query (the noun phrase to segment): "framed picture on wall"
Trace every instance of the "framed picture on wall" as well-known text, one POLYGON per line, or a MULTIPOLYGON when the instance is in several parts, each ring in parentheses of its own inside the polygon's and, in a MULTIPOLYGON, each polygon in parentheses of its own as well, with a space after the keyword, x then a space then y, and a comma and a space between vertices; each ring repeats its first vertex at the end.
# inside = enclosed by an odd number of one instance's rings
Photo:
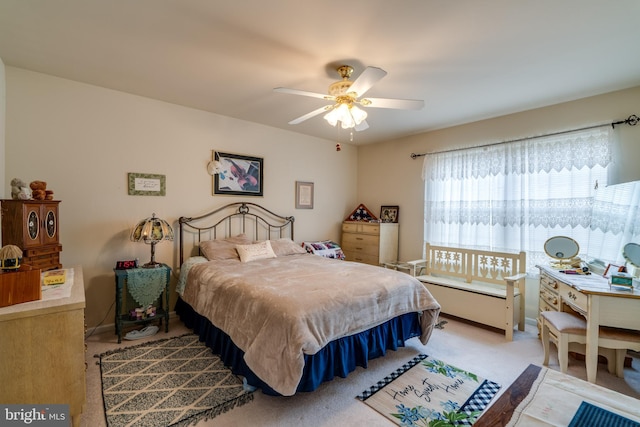
POLYGON ((295 209, 313 209, 314 199, 314 182, 308 182, 296 181, 296 196, 295 209))
POLYGON ((128 173, 128 194, 131 195, 156 196, 166 196, 166 176, 159 174, 135 173, 128 173))
POLYGON ((215 152, 214 160, 219 161, 219 170, 214 174, 213 179, 214 195, 231 195, 254 196, 263 196, 263 158, 242 155, 219 152, 215 152))
POLYGON ((397 223, 399 215, 399 206, 381 206, 380 217, 380 221, 387 223, 397 223))

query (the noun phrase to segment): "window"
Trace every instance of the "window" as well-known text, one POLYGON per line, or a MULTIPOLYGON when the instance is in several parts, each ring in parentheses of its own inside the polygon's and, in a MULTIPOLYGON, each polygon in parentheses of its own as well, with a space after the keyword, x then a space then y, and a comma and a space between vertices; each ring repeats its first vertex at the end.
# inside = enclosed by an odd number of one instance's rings
POLYGON ((425 241, 438 244, 502 251, 527 251, 528 268, 549 261, 543 249, 544 242, 550 237, 561 235, 571 237, 579 243, 581 258, 597 257, 609 262, 620 261, 622 245, 640 234, 638 207, 640 189, 635 183, 607 187, 607 169, 611 162, 612 130, 610 125, 596 128, 468 149, 431 154, 425 157, 423 176, 425 180, 425 241))

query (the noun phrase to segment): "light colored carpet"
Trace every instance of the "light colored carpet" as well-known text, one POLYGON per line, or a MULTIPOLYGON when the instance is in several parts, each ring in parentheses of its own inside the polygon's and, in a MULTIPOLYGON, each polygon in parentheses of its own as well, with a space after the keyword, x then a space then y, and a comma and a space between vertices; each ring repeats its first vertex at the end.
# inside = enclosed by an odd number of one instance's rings
MULTIPOLYGON (((213 426, 219 427, 258 426, 274 427, 311 425, 319 427, 333 427, 347 425, 366 425, 370 427, 394 427, 393 423, 356 398, 359 393, 409 360, 422 353, 444 360, 462 369, 470 370, 483 377, 490 378, 503 386, 496 398, 506 389, 530 363, 541 365, 543 358, 543 351, 535 325, 528 325, 525 332, 514 331, 514 342, 505 342, 503 334, 447 318, 443 329, 435 329, 429 343, 424 347, 416 337, 408 341, 407 346, 397 351, 390 351, 385 357, 370 361, 368 369, 358 368, 345 379, 340 378, 322 385, 318 390, 289 397, 271 397, 256 391, 253 401, 208 421, 198 422, 197 427, 213 426)), ((87 340, 87 402, 81 423, 83 427, 106 427, 100 385, 100 370, 93 355, 123 346, 139 344, 142 340, 117 344, 117 336, 112 331, 90 336, 87 340)), ((620 379, 608 373, 605 365, 599 365, 597 384, 633 397, 640 400, 640 359, 634 357, 632 367, 625 369, 625 379, 620 379)), ((160 332, 146 340, 153 340, 183 334, 190 331, 176 319, 172 319, 169 333, 160 332)), ((569 374, 586 381, 586 370, 583 362, 569 358, 569 374)), ((559 370, 557 358, 553 348, 549 368, 559 370)))

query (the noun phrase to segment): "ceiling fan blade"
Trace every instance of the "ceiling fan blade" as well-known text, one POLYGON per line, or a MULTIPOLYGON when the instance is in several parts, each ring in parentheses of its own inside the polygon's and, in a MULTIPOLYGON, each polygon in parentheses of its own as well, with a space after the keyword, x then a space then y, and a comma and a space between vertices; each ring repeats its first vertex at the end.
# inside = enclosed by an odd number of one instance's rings
POLYGON ((323 99, 332 100, 335 98, 329 95, 300 90, 288 88, 280 87, 272 89, 276 92, 295 95, 299 95, 318 98, 323 99))
POLYGON ((380 80, 387 75, 387 72, 379 68, 375 67, 367 67, 353 83, 347 92, 352 92, 356 93, 356 98, 360 97, 372 87, 376 83, 380 80))
POLYGON ((369 128, 369 126, 366 120, 364 120, 359 124, 354 127, 354 129, 357 131, 363 131, 369 128))
POLYGON ((375 108, 401 109, 412 110, 421 110, 424 106, 424 100, 402 99, 378 98, 367 98, 360 101, 363 106, 375 108))
POLYGON ((288 123, 292 125, 297 124, 298 124, 302 122, 320 114, 331 109, 333 107, 330 105, 326 106, 324 106, 310 112, 293 120, 288 123))

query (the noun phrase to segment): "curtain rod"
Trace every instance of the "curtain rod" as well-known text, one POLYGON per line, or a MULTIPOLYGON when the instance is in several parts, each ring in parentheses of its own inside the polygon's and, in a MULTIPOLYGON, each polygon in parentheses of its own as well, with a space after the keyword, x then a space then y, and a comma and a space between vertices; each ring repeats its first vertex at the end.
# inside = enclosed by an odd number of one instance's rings
POLYGON ((538 136, 521 138, 512 140, 493 143, 486 144, 473 147, 469 147, 452 149, 418 154, 412 152, 409 156, 413 159, 431 154, 435 154, 459 151, 471 148, 487 147, 509 143, 523 141, 525 140, 553 136, 578 131, 592 129, 609 125, 615 128, 615 125, 624 124, 634 126, 640 122, 640 117, 634 114, 623 120, 617 121, 607 124, 595 125, 569 130, 556 132, 538 136))

